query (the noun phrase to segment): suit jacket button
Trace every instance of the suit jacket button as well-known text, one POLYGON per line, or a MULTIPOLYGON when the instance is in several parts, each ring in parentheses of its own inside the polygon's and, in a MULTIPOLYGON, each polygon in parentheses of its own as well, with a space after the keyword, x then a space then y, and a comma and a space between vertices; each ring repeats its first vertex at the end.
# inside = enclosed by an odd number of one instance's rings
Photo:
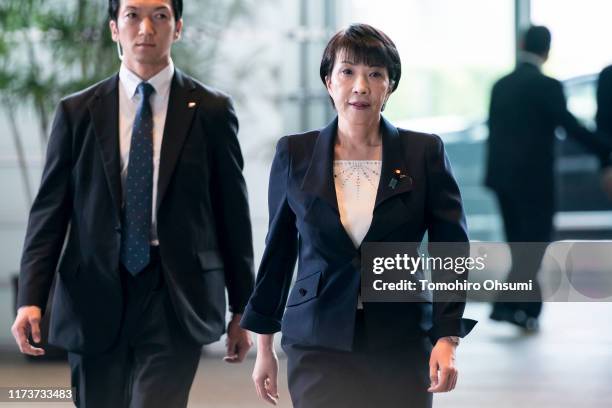
POLYGON ((301 296, 305 296, 307 294, 307 290, 303 288, 301 288, 299 289, 299 293, 301 296))

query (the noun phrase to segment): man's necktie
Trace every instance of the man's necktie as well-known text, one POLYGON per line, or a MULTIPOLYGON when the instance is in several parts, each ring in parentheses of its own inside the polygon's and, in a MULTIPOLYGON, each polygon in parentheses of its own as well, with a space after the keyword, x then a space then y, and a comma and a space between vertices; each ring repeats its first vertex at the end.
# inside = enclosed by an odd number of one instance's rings
POLYGON ((127 174, 125 185, 125 204, 122 231, 121 260, 124 266, 132 275, 136 275, 148 265, 150 257, 150 237, 152 202, 153 172, 153 142, 152 138, 153 126, 152 112, 149 99, 154 89, 149 83, 141 82, 137 88, 137 92, 140 96, 140 101, 134 122, 132 133, 127 174))

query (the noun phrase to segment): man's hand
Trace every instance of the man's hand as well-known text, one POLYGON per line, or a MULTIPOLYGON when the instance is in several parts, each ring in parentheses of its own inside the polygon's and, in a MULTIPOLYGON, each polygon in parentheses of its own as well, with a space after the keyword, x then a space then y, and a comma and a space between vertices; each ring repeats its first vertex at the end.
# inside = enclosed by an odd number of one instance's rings
POLYGON ((38 306, 23 306, 18 309, 17 316, 13 325, 11 331, 21 352, 28 355, 37 356, 44 355, 45 351, 41 348, 35 347, 30 344, 28 339, 28 335, 31 334, 35 343, 39 343, 41 340, 40 330, 41 310, 38 306))
POLYGON ((433 393, 450 391, 454 389, 457 381, 458 372, 455 366, 455 353, 456 345, 446 338, 441 338, 436 343, 431 353, 429 364, 430 366, 430 375, 431 385, 428 391, 433 393))
POLYGON ((239 363, 243 361, 248 351, 253 344, 249 332, 239 326, 239 323, 241 318, 241 314, 234 314, 228 325, 226 342, 227 350, 224 360, 229 363, 239 363))

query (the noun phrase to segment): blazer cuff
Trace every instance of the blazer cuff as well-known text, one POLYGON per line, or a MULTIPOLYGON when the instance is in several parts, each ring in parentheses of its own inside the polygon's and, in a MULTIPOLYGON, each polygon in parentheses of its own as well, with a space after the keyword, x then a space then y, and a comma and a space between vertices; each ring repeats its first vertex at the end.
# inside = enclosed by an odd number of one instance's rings
POLYGON ((233 303, 235 304, 230 303, 229 305, 229 309, 230 313, 235 314, 244 314, 246 305, 245 303, 233 303))
POLYGON ((41 314, 45 314, 47 304, 49 299, 49 294, 45 294, 42 292, 28 293, 25 289, 20 291, 18 287, 17 305, 16 303, 17 309, 23 306, 38 306, 41 310, 41 314))
POLYGON ((436 323, 428 332, 428 336, 433 345, 435 345, 438 339, 442 337, 451 336, 464 337, 471 332, 471 331, 477 323, 477 321, 472 319, 460 318, 461 319, 445 320, 436 323))
POLYGON ((250 331, 261 334, 272 334, 281 331, 281 321, 275 318, 261 314, 255 311, 249 302, 244 311, 240 323, 241 327, 250 331))

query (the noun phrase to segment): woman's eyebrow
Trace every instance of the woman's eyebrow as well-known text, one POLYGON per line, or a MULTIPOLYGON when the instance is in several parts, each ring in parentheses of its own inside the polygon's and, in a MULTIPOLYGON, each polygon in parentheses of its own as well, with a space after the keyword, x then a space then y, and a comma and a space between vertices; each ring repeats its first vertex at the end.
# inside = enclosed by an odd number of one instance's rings
MULTIPOLYGON (((383 68, 384 66, 385 65, 378 64, 374 63, 376 64, 372 64, 368 65, 368 67, 379 68, 383 68)), ((340 62, 342 64, 357 65, 355 62, 346 60, 344 60, 340 62)))

